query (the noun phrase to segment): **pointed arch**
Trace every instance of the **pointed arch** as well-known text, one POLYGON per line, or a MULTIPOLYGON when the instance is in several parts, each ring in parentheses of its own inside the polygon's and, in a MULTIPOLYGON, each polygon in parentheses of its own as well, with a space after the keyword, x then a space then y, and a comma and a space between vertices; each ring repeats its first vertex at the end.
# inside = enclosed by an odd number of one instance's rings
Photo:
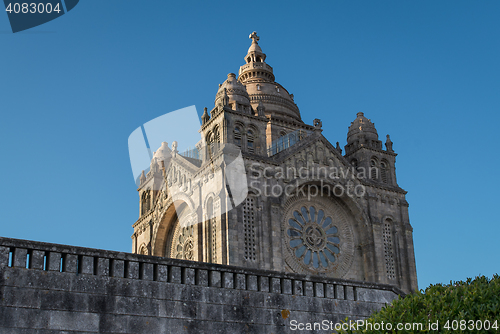
POLYGON ((143 215, 150 211, 151 207, 151 192, 149 188, 142 193, 141 200, 141 215, 143 215))
POLYGON ((389 164, 387 160, 383 159, 380 163, 380 177, 382 182, 387 184, 391 183, 390 181, 389 164))
POLYGON ((370 179, 375 181, 379 179, 379 163, 378 159, 374 156, 370 159, 369 174, 370 179))
POLYGON ((197 222, 196 217, 193 217, 193 203, 188 197, 183 194, 174 194, 170 203, 162 214, 159 223, 155 224, 151 244, 151 255, 163 257, 171 257, 173 252, 172 251, 174 236, 181 228, 195 225, 197 222))

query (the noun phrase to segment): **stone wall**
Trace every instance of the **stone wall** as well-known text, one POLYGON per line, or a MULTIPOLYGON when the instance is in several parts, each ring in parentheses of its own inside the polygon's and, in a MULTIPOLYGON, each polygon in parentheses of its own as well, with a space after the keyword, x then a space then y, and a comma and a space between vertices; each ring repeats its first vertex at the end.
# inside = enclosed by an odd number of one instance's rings
POLYGON ((393 286, 319 277, 250 269, 92 249, 5 238, 0 238, 0 334, 31 333, 146 333, 150 334, 173 333, 291 333, 290 321, 295 320, 302 323, 320 322, 326 320, 336 323, 348 316, 355 319, 368 317, 373 310, 377 310, 403 293, 393 286))

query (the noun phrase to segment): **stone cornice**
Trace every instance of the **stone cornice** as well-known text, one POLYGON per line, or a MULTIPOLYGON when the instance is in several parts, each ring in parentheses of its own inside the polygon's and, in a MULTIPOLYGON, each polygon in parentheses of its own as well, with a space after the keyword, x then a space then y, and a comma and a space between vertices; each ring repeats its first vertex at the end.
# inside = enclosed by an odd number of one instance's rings
POLYGON ((408 192, 398 186, 386 185, 374 183, 374 181, 364 179, 360 179, 361 183, 366 186, 368 187, 386 191, 399 193, 404 195, 408 194, 406 193, 408 192))
POLYGON ((268 120, 267 117, 263 116, 258 116, 250 114, 240 112, 235 110, 229 109, 224 111, 228 113, 229 114, 231 114, 239 116, 243 116, 250 119, 254 121, 266 122, 267 124, 268 120))
POLYGON ((298 106, 293 102, 289 100, 277 95, 267 94, 249 94, 251 104, 251 102, 256 103, 260 101, 273 104, 281 105, 291 109, 298 114, 296 116, 300 118, 300 112, 298 106))
POLYGON ((309 125, 301 121, 297 121, 296 119, 289 119, 273 115, 271 115, 269 121, 273 124, 278 124, 285 125, 297 128, 302 128, 302 129, 311 131, 315 129, 315 127, 311 125, 309 125))
POLYGON ((154 208, 148 212, 140 217, 132 226, 134 229, 142 223, 150 218, 151 218, 152 215, 154 211, 154 208))
POLYGON ((362 149, 366 149, 371 151, 385 154, 393 156, 397 156, 398 154, 394 152, 390 152, 385 150, 373 148, 372 147, 364 146, 360 145, 362 146, 360 146, 352 151, 348 154, 345 155, 346 158, 350 156, 356 152, 362 149))

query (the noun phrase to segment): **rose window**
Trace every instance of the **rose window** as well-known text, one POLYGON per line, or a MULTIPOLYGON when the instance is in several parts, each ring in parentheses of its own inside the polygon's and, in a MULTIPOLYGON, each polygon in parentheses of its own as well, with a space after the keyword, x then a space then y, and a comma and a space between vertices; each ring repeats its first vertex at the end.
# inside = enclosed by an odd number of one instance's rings
POLYGON ((289 244, 296 258, 306 266, 317 270, 321 267, 327 269, 330 265, 335 263, 340 252, 340 240, 338 230, 330 216, 326 215, 322 209, 316 210, 315 206, 310 206, 308 210, 304 205, 300 210, 294 210, 292 216, 288 220, 287 233, 290 238, 289 244))
POLYGON ((178 237, 176 249, 176 258, 180 259, 193 260, 194 256, 194 244, 192 234, 192 229, 189 227, 182 229, 182 233, 178 237))

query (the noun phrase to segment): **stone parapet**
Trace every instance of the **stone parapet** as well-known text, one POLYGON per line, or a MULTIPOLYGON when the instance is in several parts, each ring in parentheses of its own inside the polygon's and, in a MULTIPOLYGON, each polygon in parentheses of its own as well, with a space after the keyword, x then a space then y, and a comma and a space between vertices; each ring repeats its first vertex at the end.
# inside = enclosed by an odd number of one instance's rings
POLYGON ((331 321, 335 323, 348 316, 355 319, 366 318, 373 312, 404 293, 393 286, 312 276, 251 269, 70 246, 5 238, 0 238, 0 333, 149 333, 290 333, 290 321, 306 322, 331 321))

